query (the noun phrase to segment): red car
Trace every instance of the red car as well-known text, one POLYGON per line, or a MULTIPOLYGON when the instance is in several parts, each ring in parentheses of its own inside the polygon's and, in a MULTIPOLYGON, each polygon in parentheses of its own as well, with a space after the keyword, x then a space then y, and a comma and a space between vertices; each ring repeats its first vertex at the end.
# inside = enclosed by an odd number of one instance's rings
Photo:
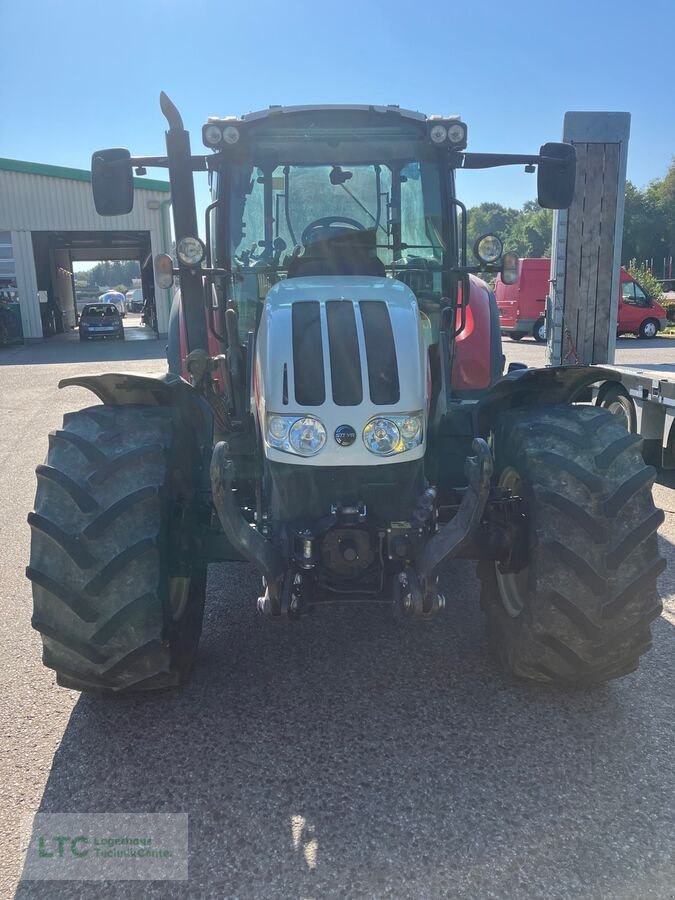
MULTIPOLYGON (((546 258, 520 259, 518 281, 512 285, 503 284, 498 274, 495 291, 500 318, 501 334, 519 340, 529 335, 539 342, 546 342, 545 309, 549 286, 551 260, 546 258)), ((617 334, 634 334, 642 338, 654 338, 658 332, 666 327, 666 313, 662 306, 649 296, 625 269, 621 268, 617 334)))

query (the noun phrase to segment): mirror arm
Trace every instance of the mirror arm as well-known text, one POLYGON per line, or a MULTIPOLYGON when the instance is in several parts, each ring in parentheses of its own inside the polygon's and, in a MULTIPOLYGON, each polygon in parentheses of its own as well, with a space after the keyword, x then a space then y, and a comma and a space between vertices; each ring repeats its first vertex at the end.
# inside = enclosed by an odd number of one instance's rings
POLYGON ((567 161, 559 158, 537 155, 478 153, 453 153, 451 160, 451 165, 456 168, 473 169, 481 169, 513 165, 537 165, 541 163, 547 163, 554 164, 562 168, 567 161))
MULTIPOLYGON (((138 157, 131 157, 129 161, 131 164, 132 168, 143 167, 147 167, 168 168, 168 156, 140 156, 138 157)), ((201 154, 201 156, 191 156, 191 167, 192 171, 207 171, 207 158, 201 154)))

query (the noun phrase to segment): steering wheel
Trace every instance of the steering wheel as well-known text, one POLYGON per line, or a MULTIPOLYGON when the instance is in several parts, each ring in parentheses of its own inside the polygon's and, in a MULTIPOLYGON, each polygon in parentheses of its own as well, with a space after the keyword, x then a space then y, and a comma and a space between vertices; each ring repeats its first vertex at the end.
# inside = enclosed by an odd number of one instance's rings
POLYGON ((306 245, 316 241, 327 240, 338 235, 346 230, 344 227, 334 227, 337 225, 347 226, 347 230, 353 230, 362 231, 366 230, 365 226, 356 220, 347 217, 339 216, 327 216, 315 220, 309 223, 302 232, 301 239, 303 244, 306 245))

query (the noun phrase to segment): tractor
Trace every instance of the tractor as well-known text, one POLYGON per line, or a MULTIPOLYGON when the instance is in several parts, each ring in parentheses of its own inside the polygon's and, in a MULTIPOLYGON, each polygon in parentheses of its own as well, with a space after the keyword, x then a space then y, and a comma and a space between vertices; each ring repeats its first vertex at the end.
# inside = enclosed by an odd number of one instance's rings
POLYGON ((119 147, 92 154, 92 197, 101 216, 126 215, 134 204, 133 174, 151 166, 169 169, 176 254, 155 257, 155 286, 168 291, 177 282, 168 323, 167 372, 159 377, 115 373, 67 378, 59 384, 87 387, 100 402, 65 416, 62 428, 51 433, 46 464, 38 466, 29 568, 34 600, 33 626, 42 635, 44 664, 55 670, 58 684, 78 691, 119 692, 162 689, 185 683, 195 661, 202 624, 209 562, 239 561, 254 565, 262 578, 257 610, 272 621, 290 624, 327 603, 382 604, 402 625, 432 619, 446 607, 438 575, 455 558, 476 560, 490 645, 512 676, 565 685, 594 685, 632 672, 650 645, 650 623, 661 612, 655 582, 665 563, 658 554, 656 530, 664 518, 651 499, 655 470, 644 464, 639 436, 627 432, 619 417, 591 402, 591 387, 611 378, 611 370, 588 365, 505 371, 495 295, 480 275, 497 272, 508 285, 517 277, 518 259, 491 233, 467 248, 467 210, 455 193, 456 171, 518 164, 537 174, 538 204, 549 209, 569 208, 574 193, 576 158, 572 144, 547 142, 533 155, 467 152, 467 125, 457 116, 428 116, 394 106, 278 106, 241 116, 208 118, 201 132, 206 151, 195 156, 176 105, 163 93, 159 101, 167 123, 165 156, 137 158, 119 147), (208 172, 213 200, 205 211, 203 241, 198 232, 193 172, 208 172))

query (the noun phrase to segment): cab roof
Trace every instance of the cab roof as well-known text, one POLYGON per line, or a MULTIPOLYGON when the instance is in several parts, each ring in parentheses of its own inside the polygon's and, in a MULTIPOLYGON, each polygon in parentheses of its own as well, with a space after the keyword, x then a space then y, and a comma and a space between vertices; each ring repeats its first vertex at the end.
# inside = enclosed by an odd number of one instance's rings
POLYGON ((319 105, 296 105, 292 106, 272 105, 264 110, 247 113, 241 116, 209 117, 208 122, 232 122, 236 121, 249 122, 262 119, 307 112, 352 112, 356 111, 394 115, 420 122, 424 122, 430 119, 440 118, 447 120, 455 118, 459 119, 459 116, 427 116, 423 113, 402 108, 397 105, 339 104, 331 104, 319 105))

